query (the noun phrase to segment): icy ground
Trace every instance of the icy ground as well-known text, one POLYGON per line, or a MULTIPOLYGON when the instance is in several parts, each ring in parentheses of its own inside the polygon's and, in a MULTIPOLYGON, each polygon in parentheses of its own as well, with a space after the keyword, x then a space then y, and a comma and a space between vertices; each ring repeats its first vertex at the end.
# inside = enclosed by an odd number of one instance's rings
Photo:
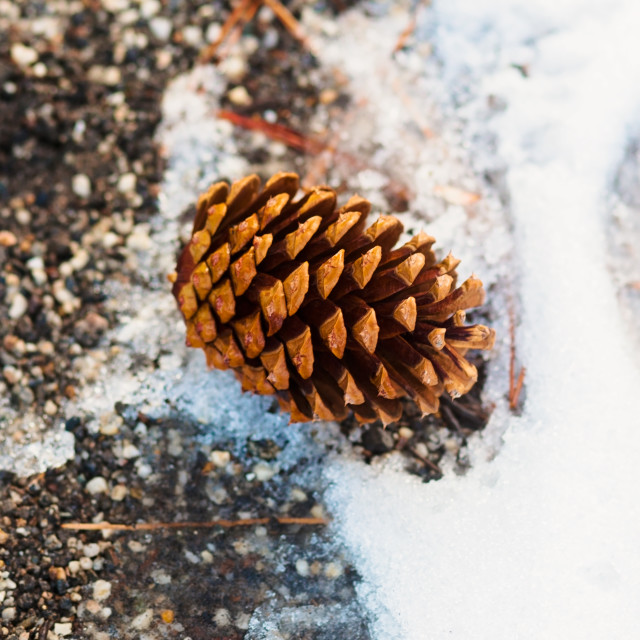
MULTIPOLYGON (((365 3, 332 22, 309 11, 303 22, 326 66, 338 66, 347 77, 354 112, 331 128, 345 150, 371 158, 368 169, 357 172, 337 159, 327 181, 343 181, 383 209, 388 182, 402 179, 411 190, 407 226, 420 225, 438 238, 438 248, 453 252, 490 287, 491 311, 501 338, 489 367, 485 401, 496 404, 490 426, 470 444, 474 468, 462 478, 450 472, 442 481, 426 485, 405 473, 394 454, 373 468, 349 454, 334 426, 287 428, 285 418, 266 412, 268 401, 241 395, 231 375, 205 372, 201 354, 187 354, 181 343, 181 322, 163 285, 180 233, 179 215, 198 189, 219 175, 240 177, 249 167, 234 147, 232 127, 214 117, 221 88, 214 67, 202 67, 176 80, 167 92, 160 136, 169 156, 159 217, 151 228, 151 249, 140 253, 140 271, 148 276, 151 290, 114 291, 113 304, 122 311, 123 325, 111 338, 122 347, 109 366, 86 362, 95 380, 68 413, 92 412, 97 430, 108 420, 115 400, 124 400, 152 415, 171 407, 202 422, 204 437, 236 439, 238 448, 255 429, 287 444, 278 463, 285 468, 330 446, 338 449, 321 470, 337 544, 346 545, 363 580, 359 594, 377 639, 474 638, 633 638, 640 622, 640 470, 640 420, 633 404, 640 380, 631 338, 633 290, 623 269, 638 269, 640 237, 627 237, 625 262, 617 260, 621 239, 607 227, 625 222, 625 233, 638 233, 638 225, 627 221, 639 212, 619 189, 636 188, 639 176, 615 181, 628 154, 640 103, 640 9, 635 2, 447 0, 419 10, 416 29, 405 51, 390 55, 409 18, 408 3, 365 3), (525 412, 518 418, 506 410, 509 309, 517 314, 517 357, 527 367, 525 412), (130 371, 131 353, 142 353, 161 363, 160 371, 149 376, 130 371)), ((266 626, 258 611, 247 637, 276 639, 277 619, 266 626)), ((318 479, 294 478, 303 486, 318 479)))

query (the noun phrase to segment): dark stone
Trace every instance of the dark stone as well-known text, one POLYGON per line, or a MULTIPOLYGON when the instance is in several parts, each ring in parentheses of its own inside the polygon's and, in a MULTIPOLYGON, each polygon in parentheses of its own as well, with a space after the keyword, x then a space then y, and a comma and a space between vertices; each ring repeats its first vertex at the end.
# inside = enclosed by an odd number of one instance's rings
POLYGON ((393 449, 395 442, 391 432, 377 425, 373 425, 366 429, 362 435, 362 443, 365 448, 372 453, 377 454, 385 453, 393 449))

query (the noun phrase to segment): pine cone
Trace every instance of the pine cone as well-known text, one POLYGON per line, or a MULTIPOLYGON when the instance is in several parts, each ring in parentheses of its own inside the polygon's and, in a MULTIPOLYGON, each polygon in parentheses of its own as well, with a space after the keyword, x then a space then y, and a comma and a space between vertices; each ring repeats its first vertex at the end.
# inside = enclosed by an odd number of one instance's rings
POLYGON ((260 189, 260 179, 254 174, 230 185, 220 181, 199 197, 192 238, 180 256, 172 290, 186 321, 187 346, 204 349, 209 367, 233 369, 244 390, 277 395, 282 409, 290 412, 292 422, 320 419, 343 419, 351 409, 360 423, 380 419, 386 424, 402 417, 401 397, 410 396, 424 414, 438 411, 440 394, 446 391, 454 398, 469 391, 477 379, 477 369, 463 357, 468 349, 490 349, 496 332, 482 325, 465 326, 465 309, 483 304, 483 284, 473 276, 456 288, 456 259, 450 255, 438 262, 432 250, 433 238, 422 232, 400 247, 393 249, 404 227, 397 218, 383 214, 365 230, 370 203, 357 195, 336 211, 336 192, 325 186, 314 187, 296 201, 300 178, 294 173, 277 173, 260 189))

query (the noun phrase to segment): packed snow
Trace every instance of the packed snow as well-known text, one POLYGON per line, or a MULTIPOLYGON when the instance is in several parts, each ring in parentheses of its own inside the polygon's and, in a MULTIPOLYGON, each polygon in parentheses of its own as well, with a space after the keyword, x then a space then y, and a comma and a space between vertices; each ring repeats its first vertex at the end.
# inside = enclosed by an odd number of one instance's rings
MULTIPOLYGON (((640 560, 636 551, 640 533, 640 425, 634 397, 640 384, 620 315, 606 255, 606 197, 640 104, 640 43, 637 38, 640 10, 634 2, 478 2, 447 0, 423 15, 425 31, 431 34, 449 91, 464 116, 481 114, 488 102, 501 102, 503 111, 483 124, 496 135, 498 156, 507 164, 506 182, 516 244, 515 267, 520 274, 518 290, 522 305, 518 352, 527 369, 527 399, 523 416, 506 420, 503 448, 492 462, 480 462, 464 477, 452 476, 427 486, 391 468, 371 469, 356 461, 338 460, 326 471, 334 483, 328 497, 337 530, 351 549, 364 578, 363 595, 376 619, 377 638, 633 638, 640 620, 640 560)), ((492 150, 474 142, 478 121, 469 124, 470 155, 488 155, 492 150)), ((374 18, 360 25, 364 32, 384 33, 389 22, 374 18)))

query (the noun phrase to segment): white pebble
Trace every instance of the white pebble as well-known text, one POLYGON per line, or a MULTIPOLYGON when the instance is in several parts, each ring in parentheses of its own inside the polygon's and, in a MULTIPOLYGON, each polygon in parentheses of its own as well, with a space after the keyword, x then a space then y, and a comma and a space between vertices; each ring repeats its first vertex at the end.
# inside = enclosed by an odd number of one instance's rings
POLYGON ((81 569, 87 571, 87 570, 91 570, 93 567, 93 562, 91 558, 85 557, 81 557, 78 562, 81 569))
POLYGON ((148 628, 153 618, 153 609, 147 609, 142 613, 137 616, 132 620, 130 624, 133 629, 139 630, 143 630, 148 628))
POLYGON ((16 616, 16 608, 14 607, 9 607, 2 610, 2 620, 5 621, 12 621, 16 616))
POLYGON ((136 187, 137 179, 135 174, 131 172, 123 174, 119 177, 117 186, 118 190, 122 193, 129 193, 134 191, 136 187))
POLYGON ((80 564, 77 560, 73 560, 68 563, 68 565, 69 573, 72 575, 76 575, 80 570, 80 564))
POLYGON ((227 626, 231 624, 231 618, 228 610, 224 608, 220 608, 215 611, 214 616, 214 620, 217 626, 222 627, 227 626))
POLYGON ((115 66, 105 66, 95 65, 89 69, 87 76, 90 81, 100 83, 109 86, 117 85, 121 80, 121 72, 119 68, 115 66))
POLYGON ((122 449, 122 457, 126 459, 132 459, 140 456, 140 452, 138 448, 134 445, 128 442, 122 449))
POLYGON ((277 473, 278 469, 270 466, 265 463, 259 463, 254 466, 252 470, 255 475, 255 479, 256 479, 260 482, 264 482, 268 481, 277 473))
POLYGON ((298 574, 303 577, 309 577, 309 564, 307 560, 303 559, 298 559, 295 564, 295 567, 298 574))
POLYGON ((111 492, 110 496, 112 500, 118 502, 123 500, 128 494, 128 490, 126 486, 122 484, 119 484, 114 486, 111 492))
POLYGON ((227 95, 230 101, 234 104, 240 106, 247 106, 252 103, 252 99, 247 90, 243 85, 239 85, 229 91, 227 95))
POLYGON ((22 372, 18 368, 8 365, 3 368, 3 376, 8 383, 13 385, 18 383, 22 378, 22 372))
POLYGON ((220 23, 213 22, 208 25, 205 35, 205 38, 208 43, 212 43, 217 41, 220 35, 222 27, 221 27, 220 23))
POLYGON ((149 27, 153 35, 159 40, 165 41, 169 39, 172 31, 172 24, 171 20, 165 17, 156 17, 149 21, 149 27))
POLYGON ((209 551, 205 549, 200 554, 201 558, 203 562, 208 564, 213 562, 214 558, 213 554, 209 551))
POLYGON ((58 410, 58 407, 51 399, 47 400, 44 406, 44 412, 48 415, 52 416, 56 414, 58 410))
POLYGON ((341 576, 343 572, 343 567, 339 563, 335 562, 329 562, 326 566, 324 572, 326 577, 330 579, 335 579, 341 576))
POLYGON ((222 61, 218 66, 222 73, 232 82, 240 82, 248 71, 248 68, 246 60, 238 56, 229 56, 222 61))
POLYGON ((10 53, 12 59, 19 67, 28 67, 38 60, 38 54, 36 50, 20 43, 16 43, 12 45, 10 53))
POLYGON ((54 623, 54 633, 60 636, 66 636, 72 633, 72 622, 66 622, 64 623, 54 623))
POLYGON ((141 553, 145 551, 146 550, 146 546, 136 540, 130 540, 128 543, 128 547, 132 552, 137 553, 141 553))
POLYGON ((159 12, 161 8, 161 3, 157 0, 144 0, 140 6, 140 12, 143 17, 147 19, 151 18, 159 12))
POLYGON ((83 269, 88 263, 90 258, 89 252, 85 248, 80 248, 75 254, 69 261, 69 263, 75 271, 83 269))
POLYGON ((230 461, 231 457, 229 451, 217 450, 213 450, 210 455, 210 460, 215 467, 221 468, 225 467, 230 461))
POLYGON ((104 493, 108 492, 108 487, 106 479, 100 476, 92 478, 86 485, 87 492, 93 495, 104 493))
POLYGON ((99 555, 100 551, 100 546, 96 543, 86 543, 83 548, 83 553, 86 558, 94 558, 99 555))
POLYGON ((89 178, 86 174, 75 174, 72 179, 72 189, 75 194, 82 198, 88 198, 91 193, 91 182, 89 178))
POLYGON ((194 47, 198 47, 202 45, 202 32, 199 26, 193 25, 188 25, 183 28, 182 33, 184 41, 187 44, 194 47))
POLYGON ((110 596, 111 592, 111 583, 107 581, 103 580, 97 580, 93 586, 93 598, 97 601, 102 601, 106 599, 110 596))
POLYGON ((16 319, 22 317, 26 312, 28 308, 28 302, 26 298, 20 293, 16 293, 14 297, 11 305, 8 311, 8 314, 11 319, 16 319))

